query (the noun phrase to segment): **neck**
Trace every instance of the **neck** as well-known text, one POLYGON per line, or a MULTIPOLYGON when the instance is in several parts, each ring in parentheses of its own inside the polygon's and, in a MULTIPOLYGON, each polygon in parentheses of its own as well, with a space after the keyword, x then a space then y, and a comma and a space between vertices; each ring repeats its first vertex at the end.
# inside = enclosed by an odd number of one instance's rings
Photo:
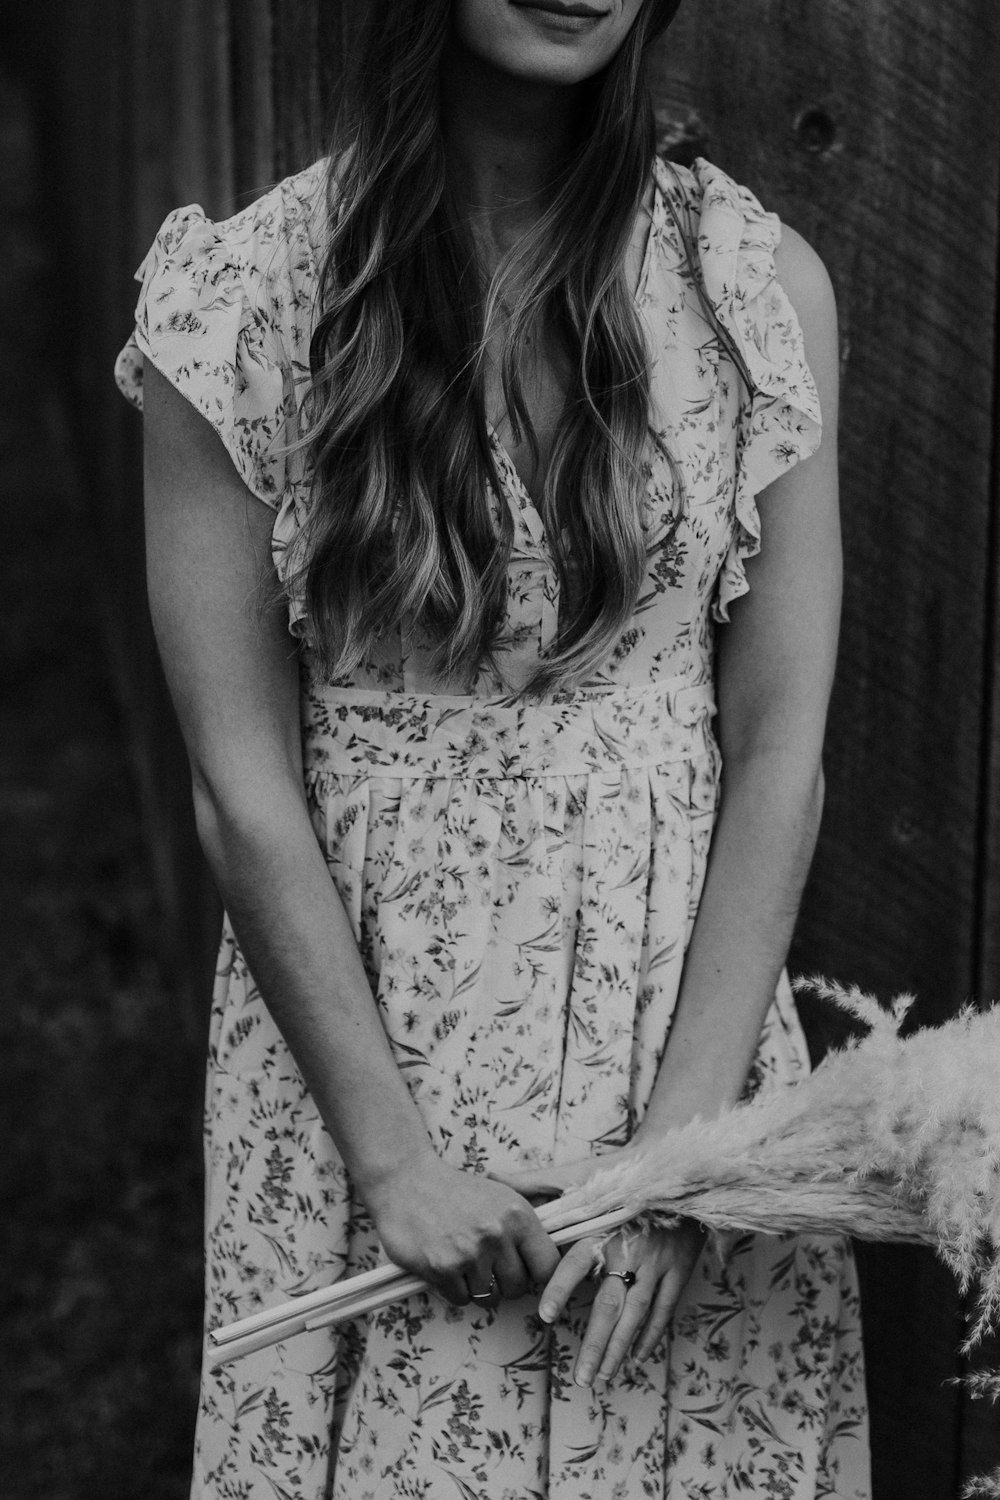
POLYGON ((451 42, 442 71, 442 126, 448 154, 453 193, 475 226, 495 240, 499 249, 525 230, 543 212, 577 142, 583 88, 537 83, 505 75, 451 42))

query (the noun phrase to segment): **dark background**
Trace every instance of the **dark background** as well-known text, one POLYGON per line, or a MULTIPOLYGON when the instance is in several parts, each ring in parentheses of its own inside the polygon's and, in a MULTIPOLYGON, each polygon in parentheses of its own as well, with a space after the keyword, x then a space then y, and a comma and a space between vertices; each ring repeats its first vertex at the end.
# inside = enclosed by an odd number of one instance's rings
MULTIPOLYGON (((354 7, 345 0, 56 0, 43 7, 0 3, 0 294, 3 677, 0 1069, 2 1297, 0 1316, 0 1492, 11 1500, 180 1500, 186 1493, 200 1342, 200 1100, 203 1046, 218 912, 193 836, 186 769, 155 658, 144 603, 140 491, 141 424, 113 389, 110 366, 130 327, 133 270, 169 209, 195 200, 219 218, 322 152, 324 104, 332 98, 354 7)), ((836 283, 843 333, 843 466, 847 583, 843 644, 831 718, 826 819, 791 962, 889 995, 915 989, 922 1023, 1000 997, 1000 873, 997 656, 1000 544, 996 434, 1000 19, 994 0, 827 0, 690 0, 657 54, 656 97, 662 147, 682 159, 707 154, 813 241, 836 283)), ((877 1500, 958 1500, 963 1477, 1000 1463, 998 1410, 969 1400, 958 1384, 963 1307, 950 1276, 924 1251, 861 1247, 877 1500)), ((822 1017, 805 1014, 815 1051, 830 1038, 822 1017)), ((1000 1363, 995 1343, 970 1364, 1000 1363)))

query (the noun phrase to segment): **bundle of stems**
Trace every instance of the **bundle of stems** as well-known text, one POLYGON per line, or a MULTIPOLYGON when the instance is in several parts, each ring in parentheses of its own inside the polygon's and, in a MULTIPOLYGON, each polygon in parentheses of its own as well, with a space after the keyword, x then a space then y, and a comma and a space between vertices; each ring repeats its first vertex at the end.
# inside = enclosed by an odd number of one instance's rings
MULTIPOLYGON (((262 1311, 210 1332, 208 1338, 208 1362, 215 1367, 305 1331, 311 1331, 375 1311, 382 1307, 428 1289, 425 1282, 392 1263, 387 1263, 314 1292, 302 1294, 274 1308, 262 1311)), ((551 1236, 559 1247, 590 1235, 606 1236, 635 1216, 631 1209, 618 1209, 557 1229, 551 1236)), ((554 1205, 542 1205, 538 1211, 543 1223, 549 1228, 547 1213, 554 1205)))
MULTIPOLYGON (((941 1027, 920 1029, 904 1039, 898 1034, 913 997, 902 994, 885 1010, 870 996, 816 978, 797 981, 867 1025, 867 1033, 827 1056, 811 1074, 707 1120, 695 1119, 642 1150, 626 1150, 575 1188, 537 1209, 540 1219, 559 1245, 587 1236, 606 1236, 630 1220, 668 1225, 690 1217, 714 1232, 846 1234, 860 1239, 917 1243, 931 1246, 957 1276, 963 1293, 979 1282, 978 1311, 963 1348, 970 1349, 1000 1312, 1000 1006, 980 1013, 968 1007, 941 1027)), ((389 1264, 210 1332, 209 1359, 217 1365, 293 1335, 366 1313, 425 1288, 424 1282, 389 1264)))

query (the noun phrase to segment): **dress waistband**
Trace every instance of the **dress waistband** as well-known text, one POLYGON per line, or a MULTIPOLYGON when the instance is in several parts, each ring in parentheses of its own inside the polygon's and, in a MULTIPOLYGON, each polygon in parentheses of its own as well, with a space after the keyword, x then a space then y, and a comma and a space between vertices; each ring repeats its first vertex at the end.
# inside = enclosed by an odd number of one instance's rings
POLYGON ((715 706, 711 683, 677 677, 642 686, 582 689, 562 701, 526 702, 514 698, 408 693, 309 684, 303 700, 303 730, 309 779, 327 774, 499 778, 609 772, 695 758, 714 745, 710 722, 715 706))

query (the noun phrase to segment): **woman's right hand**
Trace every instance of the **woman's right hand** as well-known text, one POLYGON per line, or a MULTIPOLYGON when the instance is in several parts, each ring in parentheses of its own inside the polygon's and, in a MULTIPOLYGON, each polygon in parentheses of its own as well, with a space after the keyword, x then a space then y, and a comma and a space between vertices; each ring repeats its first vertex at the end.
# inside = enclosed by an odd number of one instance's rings
POLYGON ((560 1253, 527 1200, 515 1191, 481 1174, 450 1167, 431 1151, 406 1161, 363 1194, 383 1246, 390 1260, 423 1279, 453 1305, 462 1306, 489 1289, 495 1277, 497 1295, 514 1300, 545 1284, 559 1263, 560 1253))

